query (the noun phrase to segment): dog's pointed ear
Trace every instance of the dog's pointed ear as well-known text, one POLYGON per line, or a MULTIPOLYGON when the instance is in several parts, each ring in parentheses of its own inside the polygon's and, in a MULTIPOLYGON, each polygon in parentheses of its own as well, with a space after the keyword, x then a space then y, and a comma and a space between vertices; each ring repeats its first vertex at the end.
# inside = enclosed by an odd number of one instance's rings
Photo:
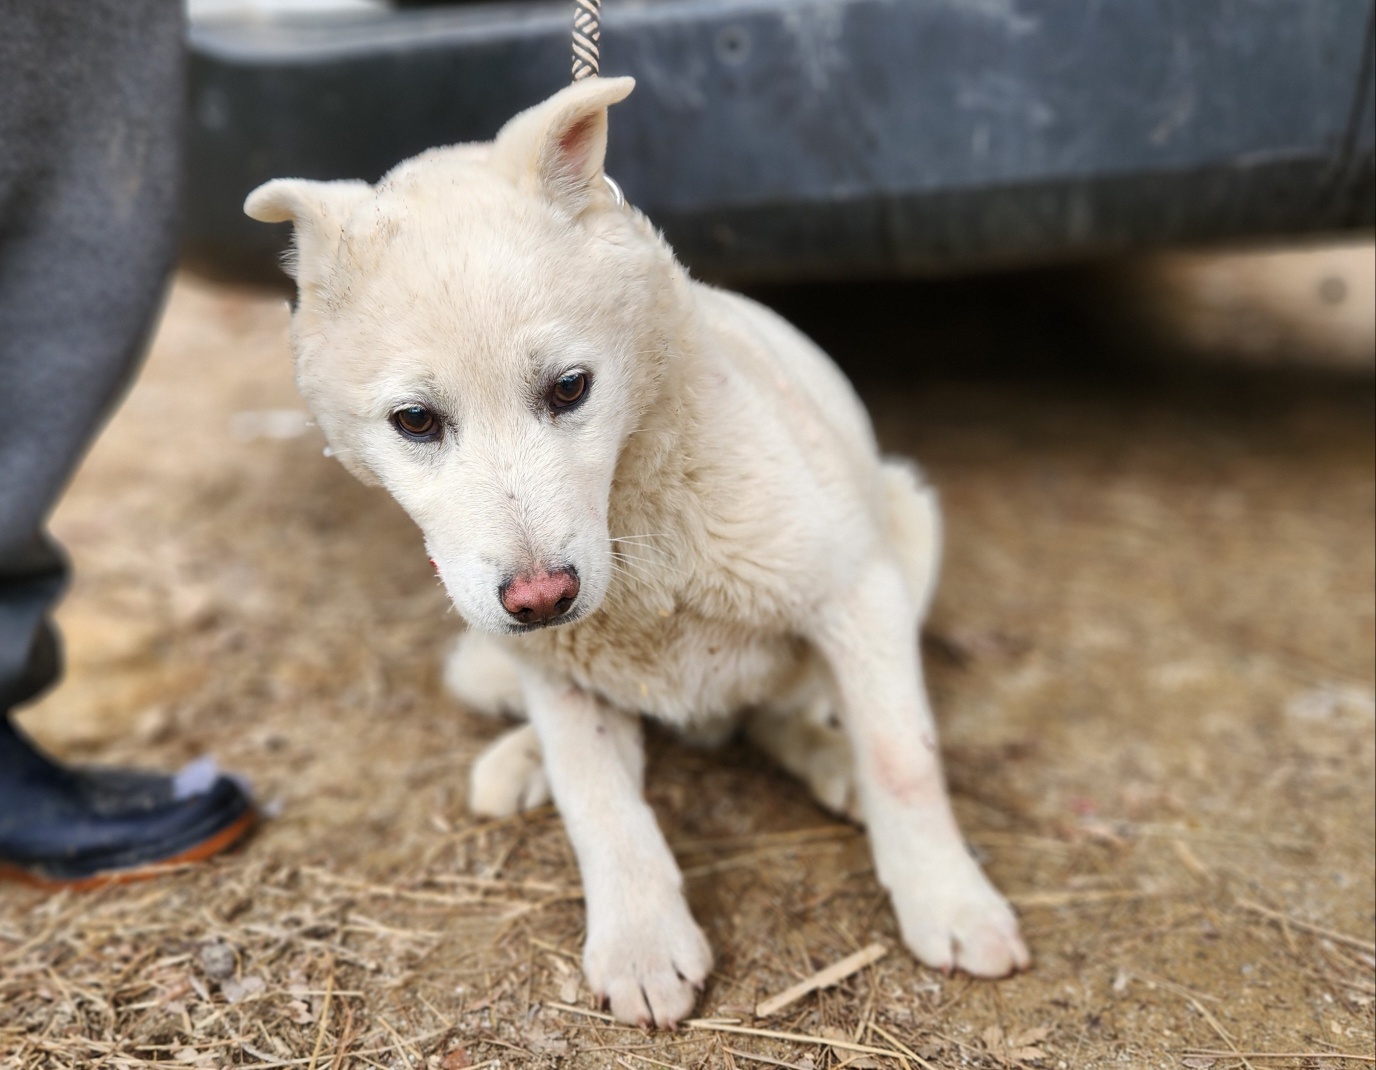
POLYGON ((607 140, 607 108, 627 97, 636 84, 632 77, 590 77, 574 83, 541 103, 517 115, 506 124, 495 138, 491 162, 517 183, 540 192, 576 216, 597 200, 612 197, 602 179, 607 140))
POLYGON ((363 181, 316 181, 300 179, 276 179, 263 184, 249 194, 244 204, 245 215, 262 222, 275 223, 291 221, 294 225, 293 253, 284 262, 285 269, 299 282, 322 275, 327 262, 332 259, 340 243, 347 218, 358 205, 374 192, 372 187, 363 181))

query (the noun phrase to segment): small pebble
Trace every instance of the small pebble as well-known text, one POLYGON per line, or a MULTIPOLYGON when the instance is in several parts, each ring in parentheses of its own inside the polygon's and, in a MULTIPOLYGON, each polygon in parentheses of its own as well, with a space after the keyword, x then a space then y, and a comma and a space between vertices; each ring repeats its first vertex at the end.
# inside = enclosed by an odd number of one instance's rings
POLYGON ((216 941, 203 945, 199 955, 202 968, 207 976, 218 981, 222 981, 233 976, 236 968, 236 957, 233 950, 228 944, 216 941))

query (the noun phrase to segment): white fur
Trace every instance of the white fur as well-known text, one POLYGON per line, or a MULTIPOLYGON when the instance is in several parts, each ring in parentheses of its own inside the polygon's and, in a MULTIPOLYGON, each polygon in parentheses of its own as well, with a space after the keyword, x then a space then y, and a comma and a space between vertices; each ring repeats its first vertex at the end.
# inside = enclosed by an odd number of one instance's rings
POLYGON ((300 386, 339 457, 362 478, 384 484, 418 523, 452 599, 471 627, 448 666, 451 686, 468 703, 494 713, 523 709, 531 722, 500 739, 474 766, 471 801, 477 812, 504 815, 554 796, 581 864, 588 910, 585 973, 620 1020, 668 1025, 689 1014, 711 956, 683 898, 679 872, 642 794, 641 713, 700 737, 722 737, 743 716, 750 736, 834 811, 863 818, 907 944, 924 963, 999 977, 1029 963, 1013 914, 967 853, 947 799, 917 653, 918 629, 936 582, 941 534, 936 498, 910 465, 881 460, 865 410, 834 364, 786 322, 745 298, 693 283, 642 215, 619 205, 601 180, 607 107, 631 91, 630 79, 587 79, 513 119, 492 143, 434 150, 402 164, 377 185, 279 180, 254 191, 245 208, 255 219, 294 219, 299 302, 292 323, 300 386), (582 589, 568 615, 540 631, 517 626, 498 600, 502 579, 527 571, 575 567, 582 589), (439 442, 405 441, 388 420, 399 407, 421 404, 445 417, 439 442), (593 377, 582 407, 552 416, 541 400, 547 382, 573 369, 593 377))

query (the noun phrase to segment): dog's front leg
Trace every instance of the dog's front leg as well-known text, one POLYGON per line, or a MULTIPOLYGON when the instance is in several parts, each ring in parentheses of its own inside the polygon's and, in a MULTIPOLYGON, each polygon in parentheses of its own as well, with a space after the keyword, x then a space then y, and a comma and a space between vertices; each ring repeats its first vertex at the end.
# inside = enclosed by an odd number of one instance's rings
POLYGON ((574 686, 552 682, 531 671, 523 682, 529 717, 539 737, 550 787, 575 851, 582 875, 587 916, 584 971, 595 994, 609 1001, 613 1015, 626 1023, 670 1027, 691 1012, 699 989, 711 967, 711 952, 683 897, 681 874, 642 792, 643 758, 640 722, 574 686))
POLYGON ((979 976, 1000 977, 1030 963, 1014 914, 970 855, 957 826, 946 791, 937 748, 935 726, 922 679, 917 652, 918 609, 907 595, 904 578, 895 564, 879 560, 868 567, 855 587, 825 613, 818 641, 834 673, 841 694, 843 722, 854 752, 858 791, 880 882, 890 891, 905 942, 922 962, 945 971, 957 967, 979 976))

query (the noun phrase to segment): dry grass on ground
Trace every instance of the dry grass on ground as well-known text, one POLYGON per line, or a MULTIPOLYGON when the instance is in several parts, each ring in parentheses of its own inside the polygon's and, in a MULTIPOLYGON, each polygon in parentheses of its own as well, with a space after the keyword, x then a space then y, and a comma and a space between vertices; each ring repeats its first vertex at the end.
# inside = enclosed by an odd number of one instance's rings
MULTIPOLYGON (((401 1067, 794 1068, 955 1067, 1350 1067, 1373 1056, 1374 792, 1373 686, 1374 490, 1371 378, 1181 376, 1157 370, 1040 381, 1011 377, 874 382, 866 390, 885 446, 921 457, 945 496, 951 540, 944 583, 926 645, 957 809, 973 843, 1020 910, 1038 963, 1031 973, 997 985, 932 974, 903 954, 859 832, 818 812, 802 790, 742 745, 709 755, 654 737, 649 789, 718 958, 696 1021, 670 1035, 617 1027, 593 1011, 577 970, 582 916, 576 869, 557 816, 549 809, 507 822, 473 822, 462 808, 466 765, 499 727, 463 712, 439 688, 440 657, 458 626, 433 581, 416 532, 384 495, 353 483, 295 414, 281 299, 180 280, 145 375, 81 473, 54 526, 77 560, 77 583, 60 616, 72 656, 69 682, 24 716, 41 737, 70 757, 174 766, 205 752, 249 776, 275 815, 242 851, 167 879, 77 896, 0 887, 0 1066, 401 1067), (893 950, 838 984, 757 1019, 757 1002, 876 941, 893 950)), ((988 344, 1018 350, 1018 336, 991 326, 988 344)), ((941 342, 902 328, 915 352, 941 342)))

